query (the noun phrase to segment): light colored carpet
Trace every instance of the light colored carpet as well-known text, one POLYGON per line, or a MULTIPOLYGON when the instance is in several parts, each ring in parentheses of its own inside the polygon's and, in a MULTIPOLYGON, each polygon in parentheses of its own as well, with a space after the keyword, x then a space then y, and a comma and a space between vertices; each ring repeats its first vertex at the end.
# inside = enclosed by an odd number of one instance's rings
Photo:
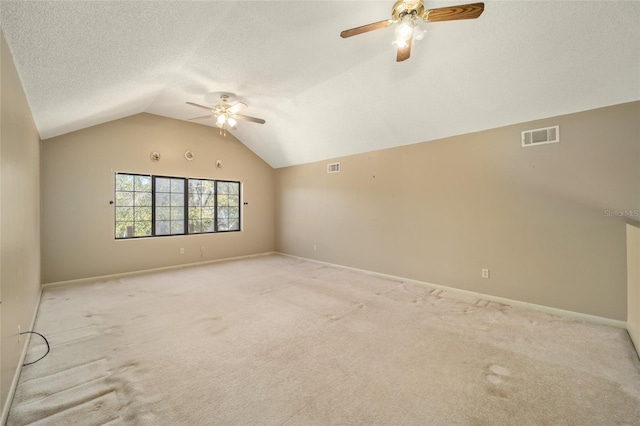
MULTIPOLYGON (((625 330, 570 320, 478 299, 469 301, 451 293, 286 257, 273 255, 72 287, 45 289, 35 329, 50 340, 52 352, 39 363, 24 367, 7 424, 101 425, 640 425, 640 363, 625 330)), ((35 359, 46 350, 38 336, 33 336, 26 361, 35 359)))

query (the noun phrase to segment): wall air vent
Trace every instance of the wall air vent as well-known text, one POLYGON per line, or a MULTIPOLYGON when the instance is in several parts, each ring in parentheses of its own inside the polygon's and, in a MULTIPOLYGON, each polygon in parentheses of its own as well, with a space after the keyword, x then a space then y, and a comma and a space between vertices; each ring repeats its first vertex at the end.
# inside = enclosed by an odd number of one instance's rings
POLYGON ((522 147, 526 147, 531 146, 544 144, 555 143, 559 142, 559 125, 550 127, 532 130, 522 131, 522 147))
POLYGON ((333 163, 327 164, 327 173, 336 173, 340 172, 341 168, 340 169, 340 164, 338 161, 337 163, 333 163))

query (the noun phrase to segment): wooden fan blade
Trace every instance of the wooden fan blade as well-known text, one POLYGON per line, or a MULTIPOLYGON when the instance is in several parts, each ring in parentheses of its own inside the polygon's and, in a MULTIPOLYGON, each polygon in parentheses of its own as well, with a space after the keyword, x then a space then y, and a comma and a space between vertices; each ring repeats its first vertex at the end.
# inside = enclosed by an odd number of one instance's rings
POLYGON ((377 22, 354 28, 342 31, 339 35, 343 38, 346 38, 364 33, 383 28, 388 27, 394 20, 385 20, 377 22))
POLYGON ((208 114, 210 115, 201 116, 187 119, 190 120, 195 120, 209 118, 214 118, 214 115, 212 114, 208 114))
POLYGON ((409 58, 410 56, 412 42, 412 38, 407 41, 407 45, 403 47, 399 47, 397 50, 397 62, 400 62, 405 60, 409 58))
POLYGON ((227 109, 227 112, 230 114, 234 114, 248 107, 247 106, 247 105, 241 102, 239 102, 235 104, 227 109))
POLYGON ((205 106, 190 102, 186 102, 186 104, 187 104, 201 108, 206 109, 210 111, 213 111, 213 108, 205 106))
POLYGON ((264 124, 266 121, 262 119, 248 116, 239 114, 235 114, 234 117, 235 118, 239 120, 241 120, 253 122, 261 124, 264 124))
POLYGON ((468 19, 474 19, 479 17, 483 13, 484 7, 484 3, 475 3, 471 4, 467 4, 448 7, 445 7, 427 10, 423 13, 422 18, 427 21, 433 22, 444 21, 468 19))

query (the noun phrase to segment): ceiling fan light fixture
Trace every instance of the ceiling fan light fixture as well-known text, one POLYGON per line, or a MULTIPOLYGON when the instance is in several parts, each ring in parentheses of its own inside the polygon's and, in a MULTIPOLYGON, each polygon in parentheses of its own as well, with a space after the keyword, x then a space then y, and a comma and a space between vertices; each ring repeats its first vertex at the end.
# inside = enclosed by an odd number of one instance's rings
POLYGON ((407 46, 408 44, 409 43, 405 40, 395 40, 391 43, 394 45, 398 48, 403 48, 407 46))
POLYGON ((233 104, 228 104, 229 95, 225 94, 220 95, 221 102, 212 107, 206 106, 191 102, 185 102, 189 105, 207 110, 209 114, 204 116, 192 118, 188 120, 208 119, 212 118, 216 120, 216 127, 218 127, 221 135, 226 136, 227 130, 236 130, 236 126, 239 120, 262 124, 266 124, 264 119, 249 116, 238 113, 248 106, 242 102, 237 102, 233 104))
POLYGON ((412 43, 423 39, 426 30, 420 27, 419 22, 434 22, 473 19, 477 18, 484 12, 484 3, 480 2, 476 3, 442 7, 431 9, 425 9, 423 0, 397 0, 392 8, 391 19, 376 22, 342 31, 339 36, 346 38, 395 25, 395 39, 393 44, 397 46, 396 62, 406 61, 410 56, 412 43))
POLYGON ((419 25, 415 25, 413 29, 413 36, 414 40, 419 41, 423 39, 425 34, 428 31, 424 29, 419 25))
POLYGON ((414 29, 415 24, 412 16, 408 14, 402 18, 402 20, 397 27, 395 31, 395 37, 396 44, 401 42, 405 42, 405 44, 413 37, 414 29))

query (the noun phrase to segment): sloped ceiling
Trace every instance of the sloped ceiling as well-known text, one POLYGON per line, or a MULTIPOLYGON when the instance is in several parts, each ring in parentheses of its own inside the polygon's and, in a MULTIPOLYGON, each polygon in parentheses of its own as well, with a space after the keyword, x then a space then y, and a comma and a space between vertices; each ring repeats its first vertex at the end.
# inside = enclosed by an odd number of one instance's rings
MULTIPOLYGON (((426 38, 415 43, 410 60, 396 63, 392 27, 346 39, 339 38, 339 31, 388 18, 394 1, 199 1, 106 1, 51 2, 47 1, 0 1, 0 24, 17 66, 40 136, 45 139, 108 121, 143 112, 184 120, 207 112, 187 105, 186 101, 212 105, 218 100, 214 93, 232 92, 250 107, 244 113, 267 120, 265 125, 241 122, 234 136, 275 168, 424 141, 640 99, 640 1, 485 1, 485 12, 479 19, 426 24, 426 38)), ((427 9, 469 2, 464 1, 427 1, 427 9)), ((214 126, 213 119, 201 124, 214 126)))

